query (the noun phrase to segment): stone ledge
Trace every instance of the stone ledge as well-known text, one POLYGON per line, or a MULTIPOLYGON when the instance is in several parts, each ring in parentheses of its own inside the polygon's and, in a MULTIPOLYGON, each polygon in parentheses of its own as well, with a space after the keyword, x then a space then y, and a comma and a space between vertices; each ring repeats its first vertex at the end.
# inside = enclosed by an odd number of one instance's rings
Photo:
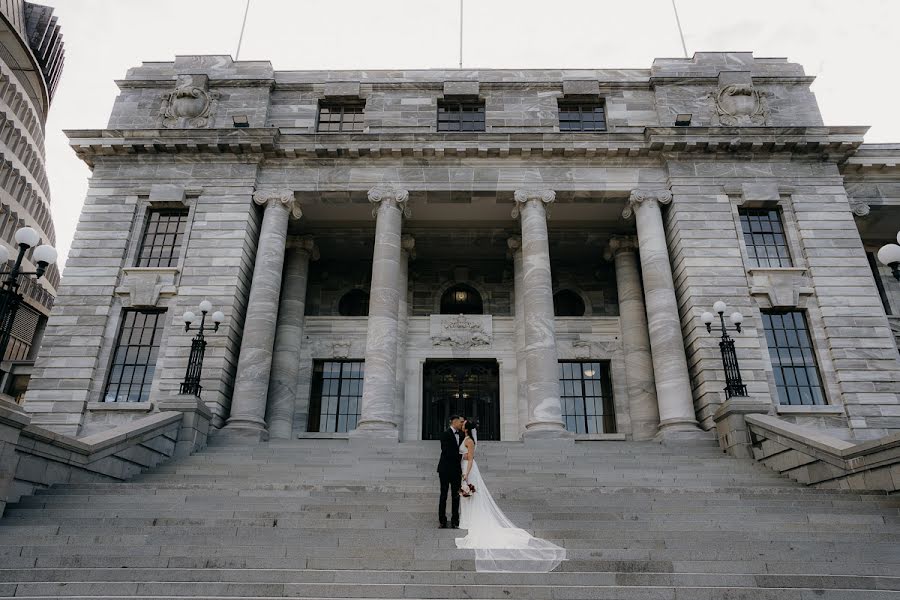
POLYGON ((817 415, 838 414, 843 415, 844 411, 843 407, 839 405, 783 405, 775 404, 775 412, 779 414, 804 415, 817 415))
POLYGON ((626 441, 626 438, 625 434, 619 433, 605 433, 601 434, 576 434, 575 439, 576 443, 582 442, 605 441, 626 441))
POLYGON ((112 411, 135 412, 151 412, 154 406, 153 402, 88 402, 86 406, 86 410, 91 411, 112 411))

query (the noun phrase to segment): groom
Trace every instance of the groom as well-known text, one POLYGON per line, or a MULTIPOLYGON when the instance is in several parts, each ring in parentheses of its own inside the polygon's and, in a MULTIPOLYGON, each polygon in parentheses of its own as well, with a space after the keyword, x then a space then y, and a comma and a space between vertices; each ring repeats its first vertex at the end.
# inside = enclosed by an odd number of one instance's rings
POLYGON ((440 481, 440 496, 438 514, 441 528, 448 528, 446 513, 448 487, 451 494, 452 502, 452 515, 449 528, 458 529, 460 518, 460 499, 459 492, 462 477, 461 460, 459 449, 464 437, 462 430, 464 418, 454 414, 450 419, 450 427, 440 435, 441 453, 437 471, 440 481))

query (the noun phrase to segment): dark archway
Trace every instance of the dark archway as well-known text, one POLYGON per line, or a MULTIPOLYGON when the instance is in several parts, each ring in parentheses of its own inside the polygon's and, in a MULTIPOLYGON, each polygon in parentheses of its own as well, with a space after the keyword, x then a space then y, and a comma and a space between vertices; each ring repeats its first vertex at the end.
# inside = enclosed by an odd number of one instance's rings
POLYGON ((369 301, 369 294, 360 289, 353 289, 345 294, 339 301, 338 311, 341 316, 351 316, 355 317, 368 315, 369 301))
POLYGON ((564 317, 579 317, 584 316, 586 308, 583 300, 580 295, 573 291, 568 289, 558 291, 553 297, 554 311, 555 316, 564 317))
POLYGON ((480 293, 472 287, 466 284, 456 284, 445 291, 441 297, 440 308, 440 314, 483 314, 483 302, 480 293))

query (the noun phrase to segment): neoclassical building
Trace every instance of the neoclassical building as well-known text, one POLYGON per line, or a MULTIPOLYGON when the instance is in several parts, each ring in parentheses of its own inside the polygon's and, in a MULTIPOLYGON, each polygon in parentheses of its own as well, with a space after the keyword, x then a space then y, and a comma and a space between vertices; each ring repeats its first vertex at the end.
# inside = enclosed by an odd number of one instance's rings
MULTIPOLYGON (((50 190, 46 171, 44 142, 46 120, 62 71, 64 60, 64 46, 60 26, 52 8, 20 0, 4 0, 0 5, 0 242, 14 260, 18 249, 14 233, 21 227, 33 228, 43 244, 55 245, 55 231, 51 215, 50 190)), ((28 378, 47 320, 60 279, 59 269, 52 264, 44 277, 38 281, 23 277, 19 291, 24 297, 17 311, 5 355, 0 358, 0 391, 17 397, 24 393, 28 378)), ((32 260, 33 249, 28 251, 23 262, 25 269, 33 272, 36 262, 32 260)))
POLYGON ((748 401, 765 412, 848 439, 869 439, 900 430, 900 358, 890 320, 900 311, 900 283, 872 255, 900 230, 900 146, 864 145, 865 127, 824 126, 804 69, 783 59, 756 58, 751 53, 699 53, 690 59, 658 59, 649 69, 567 70, 274 71, 269 63, 200 55, 144 64, 127 72, 106 129, 68 131, 73 149, 93 170, 89 192, 25 401, 33 423, 68 435, 88 435, 157 410, 157 403, 180 392, 193 335, 181 317, 205 299, 225 315, 219 331, 207 333, 200 394, 221 434, 250 439, 351 435, 404 440, 432 439, 454 411, 479 419, 481 440, 556 437, 607 439, 708 436, 727 400, 718 332, 708 333, 701 315, 722 300, 748 401), (731 312, 744 316, 739 333, 728 323, 731 312))

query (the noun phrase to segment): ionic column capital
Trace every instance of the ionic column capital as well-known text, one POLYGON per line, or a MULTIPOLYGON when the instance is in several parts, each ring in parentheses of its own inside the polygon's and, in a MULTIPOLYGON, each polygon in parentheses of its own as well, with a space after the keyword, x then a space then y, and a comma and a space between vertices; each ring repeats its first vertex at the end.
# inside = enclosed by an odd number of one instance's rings
POLYGON ((405 189, 390 185, 374 186, 368 193, 368 199, 373 205, 373 217, 375 217, 379 208, 384 201, 391 205, 396 206, 403 216, 408 217, 411 215, 408 206, 409 191, 405 189))
POLYGON ((407 234, 403 234, 401 237, 401 250, 407 254, 408 258, 414 260, 416 256, 415 247, 415 239, 413 235, 407 234))
POLYGON ((612 235, 604 252, 604 258, 609 261, 613 259, 618 253, 634 253, 638 251, 639 246, 636 236, 630 235, 612 235))
POLYGON ((288 240, 287 245, 288 249, 294 249, 298 251, 307 253, 310 259, 314 261, 320 259, 320 254, 318 246, 315 243, 314 237, 311 235, 305 235, 297 237, 293 237, 288 240))
POLYGON ((265 189, 256 191, 253 195, 253 202, 268 208, 274 206, 279 206, 288 210, 294 219, 298 219, 302 217, 301 207, 292 190, 280 189, 265 189))
POLYGON ((655 202, 661 205, 668 204, 672 202, 673 197, 670 191, 661 189, 657 190, 645 190, 637 189, 632 191, 624 209, 622 214, 625 219, 630 219, 637 207, 646 202, 655 202))
POLYGON ((531 201, 536 201, 546 205, 546 209, 549 210, 549 205, 555 201, 556 195, 555 191, 547 189, 536 188, 534 189, 521 189, 514 192, 515 207, 512 212, 512 218, 517 219, 524 207, 531 201))

